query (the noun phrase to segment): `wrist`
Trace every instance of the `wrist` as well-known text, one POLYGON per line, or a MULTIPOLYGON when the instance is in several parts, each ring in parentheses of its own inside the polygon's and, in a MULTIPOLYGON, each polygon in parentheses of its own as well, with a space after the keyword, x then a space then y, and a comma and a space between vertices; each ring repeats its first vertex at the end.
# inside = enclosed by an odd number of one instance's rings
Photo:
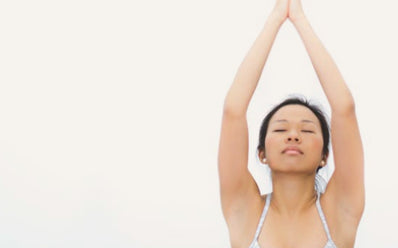
POLYGON ((306 22, 307 20, 306 16, 303 14, 299 15, 298 15, 294 17, 289 17, 289 18, 294 25, 296 25, 303 22, 306 22))
POLYGON ((277 24, 280 25, 284 23, 284 22, 287 18, 280 15, 278 13, 272 12, 269 16, 267 20, 268 22, 272 22, 277 24))

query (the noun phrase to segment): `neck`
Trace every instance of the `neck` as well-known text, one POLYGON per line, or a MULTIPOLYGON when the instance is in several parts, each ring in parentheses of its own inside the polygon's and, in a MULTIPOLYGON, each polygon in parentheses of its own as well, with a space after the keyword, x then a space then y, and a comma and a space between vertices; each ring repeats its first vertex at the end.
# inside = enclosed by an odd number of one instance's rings
POLYGON ((315 175, 302 175, 282 173, 272 173, 272 178, 273 190, 272 197, 271 206, 279 215, 284 216, 291 218, 301 216, 309 210, 311 206, 315 203, 317 197, 317 193, 314 188, 315 180, 314 181, 315 175))

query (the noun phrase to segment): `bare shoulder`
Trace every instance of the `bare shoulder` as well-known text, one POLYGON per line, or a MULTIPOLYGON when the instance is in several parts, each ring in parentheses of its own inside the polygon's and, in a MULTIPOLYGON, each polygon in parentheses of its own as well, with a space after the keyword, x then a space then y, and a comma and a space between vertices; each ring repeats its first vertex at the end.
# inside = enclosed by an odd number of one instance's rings
MULTIPOLYGON (((336 192, 333 188, 333 181, 332 181, 326 190, 324 194, 321 194, 320 203, 326 219, 332 239, 336 243, 337 247, 353 247, 354 245, 358 227, 360 221, 360 217, 353 216, 351 215, 341 207, 343 205, 339 201, 338 195, 336 197, 336 192)), ((331 180, 334 178, 332 176, 331 180)))
POLYGON ((261 195, 257 192, 252 191, 246 195, 246 196, 236 200, 230 211, 228 215, 224 215, 226 221, 228 226, 229 233, 231 244, 235 247, 248 247, 254 236, 259 221, 261 217, 262 211, 265 205, 266 195, 261 195))

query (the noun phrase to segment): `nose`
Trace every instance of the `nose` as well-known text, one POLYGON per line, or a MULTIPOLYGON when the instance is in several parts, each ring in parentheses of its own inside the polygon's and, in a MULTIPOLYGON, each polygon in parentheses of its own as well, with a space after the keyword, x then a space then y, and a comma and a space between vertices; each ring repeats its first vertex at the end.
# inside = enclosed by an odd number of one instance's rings
POLYGON ((292 142, 301 143, 301 138, 298 131, 297 133, 295 130, 291 130, 288 134, 286 138, 286 142, 288 143, 292 142))

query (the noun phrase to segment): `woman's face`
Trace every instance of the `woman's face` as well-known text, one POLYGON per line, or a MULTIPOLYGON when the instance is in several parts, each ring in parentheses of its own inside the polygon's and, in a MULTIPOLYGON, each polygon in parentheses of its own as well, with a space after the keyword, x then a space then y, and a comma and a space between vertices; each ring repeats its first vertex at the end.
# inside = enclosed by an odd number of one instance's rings
POLYGON ((323 139, 322 132, 319 120, 313 112, 305 106, 299 105, 286 105, 277 111, 270 120, 265 141, 265 147, 267 162, 273 171, 288 172, 297 172, 312 173, 316 171, 322 159, 323 139))

